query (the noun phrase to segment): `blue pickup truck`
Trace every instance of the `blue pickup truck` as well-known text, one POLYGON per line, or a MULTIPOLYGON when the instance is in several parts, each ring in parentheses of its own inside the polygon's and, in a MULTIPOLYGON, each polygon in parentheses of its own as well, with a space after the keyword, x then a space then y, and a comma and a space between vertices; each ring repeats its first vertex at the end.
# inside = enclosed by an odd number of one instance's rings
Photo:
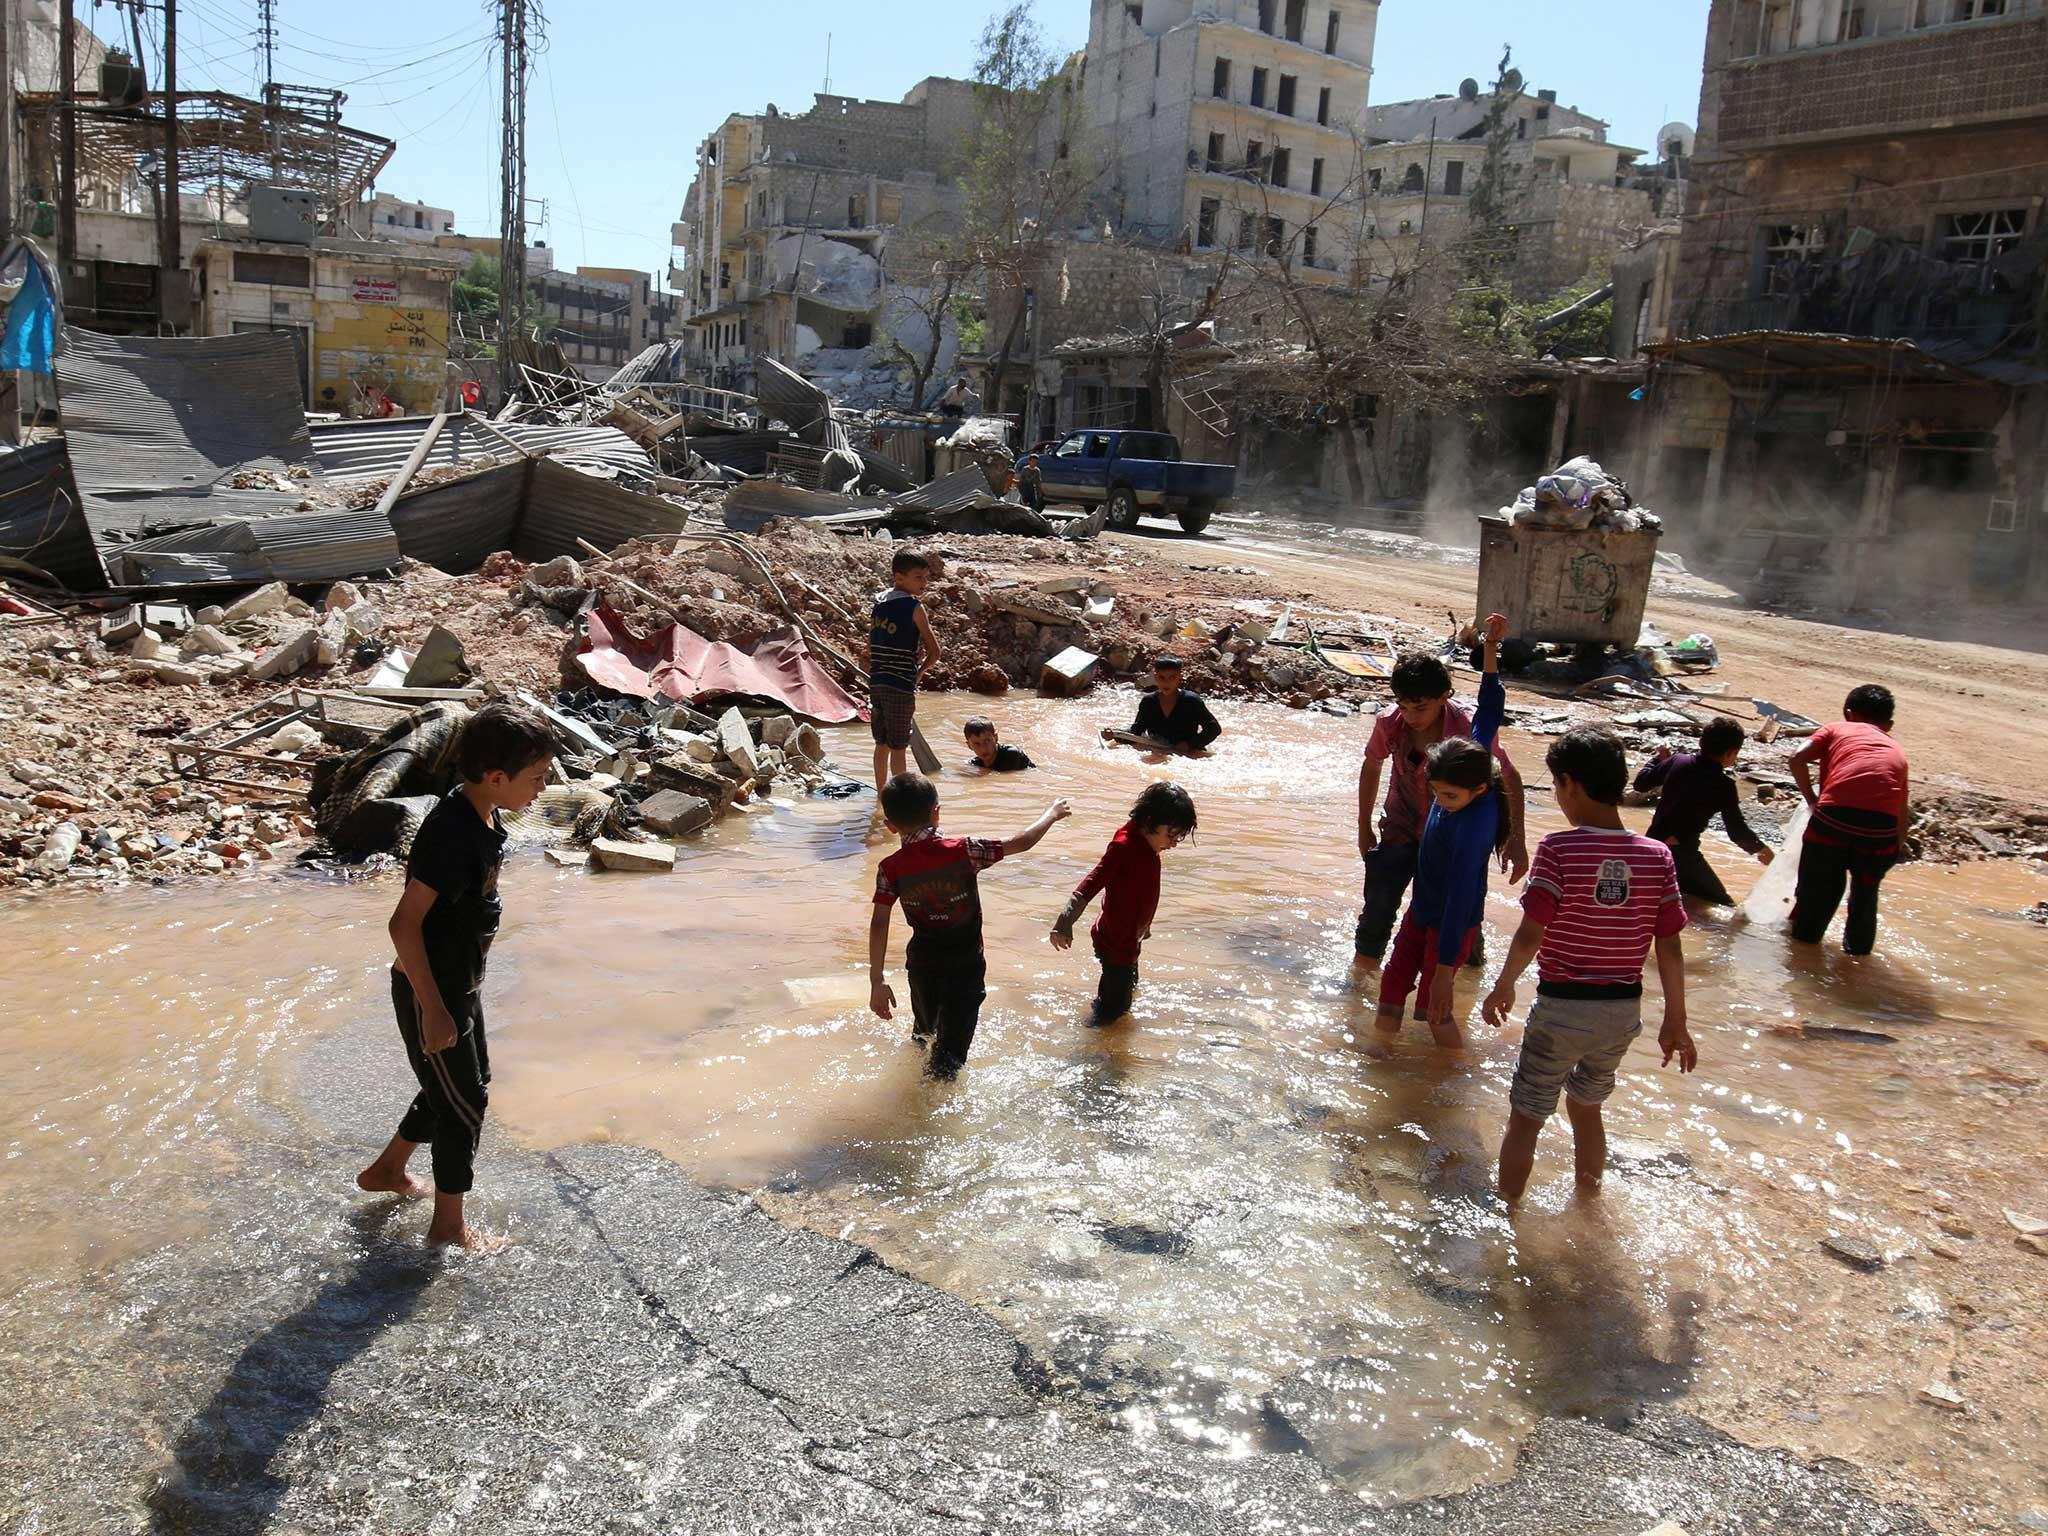
POLYGON ((1106 503, 1111 527, 1135 529, 1142 511, 1173 515, 1186 533, 1199 533, 1217 511, 1228 511, 1235 488, 1234 465, 1182 461, 1177 439, 1170 434, 1149 431, 1093 429, 1071 433, 1020 468, 1020 483, 1031 504, 1074 503, 1090 508, 1106 503))

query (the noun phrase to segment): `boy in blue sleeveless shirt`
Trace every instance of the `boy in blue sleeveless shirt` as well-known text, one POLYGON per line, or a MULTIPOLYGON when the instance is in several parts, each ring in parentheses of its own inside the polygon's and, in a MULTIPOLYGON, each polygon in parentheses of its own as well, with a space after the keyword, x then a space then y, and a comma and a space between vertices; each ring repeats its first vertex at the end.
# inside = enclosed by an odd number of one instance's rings
POLYGON ((940 659, 940 648, 919 599, 930 580, 930 561, 923 555, 907 549, 895 553, 891 567, 893 586, 875 601, 871 621, 869 674, 875 781, 878 792, 893 775, 905 772, 914 723, 916 684, 922 668, 940 659))

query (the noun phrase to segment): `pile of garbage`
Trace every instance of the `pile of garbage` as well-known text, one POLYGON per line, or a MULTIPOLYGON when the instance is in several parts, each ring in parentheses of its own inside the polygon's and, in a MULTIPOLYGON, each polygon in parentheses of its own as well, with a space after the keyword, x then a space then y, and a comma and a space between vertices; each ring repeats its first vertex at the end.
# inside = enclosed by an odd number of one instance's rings
POLYGON ((1501 509, 1501 516, 1516 525, 1537 528, 1574 530, 1599 529, 1626 532, 1661 529, 1661 518, 1636 505, 1625 482, 1610 475, 1590 457, 1580 456, 1564 463, 1522 490, 1513 505, 1501 509))

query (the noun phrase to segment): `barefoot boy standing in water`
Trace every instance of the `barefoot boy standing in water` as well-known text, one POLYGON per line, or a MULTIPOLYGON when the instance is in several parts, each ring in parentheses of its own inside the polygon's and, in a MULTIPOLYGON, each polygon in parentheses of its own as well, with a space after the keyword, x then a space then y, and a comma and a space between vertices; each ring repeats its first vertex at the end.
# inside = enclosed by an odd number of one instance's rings
POLYGON ((526 809, 543 786, 556 746, 545 721, 512 705, 490 704, 466 725, 457 752, 463 783, 444 797, 421 825, 408 858, 406 887, 388 925, 396 953, 391 986, 401 1036, 420 1088, 389 1145, 356 1181, 365 1190, 423 1198, 430 1188, 406 1170, 419 1145, 432 1143, 434 1214, 427 1240, 477 1251, 493 1251, 505 1241, 468 1226, 463 1213, 487 1107, 490 1070, 480 994, 486 959, 502 915, 497 886, 506 836, 498 813, 526 809))

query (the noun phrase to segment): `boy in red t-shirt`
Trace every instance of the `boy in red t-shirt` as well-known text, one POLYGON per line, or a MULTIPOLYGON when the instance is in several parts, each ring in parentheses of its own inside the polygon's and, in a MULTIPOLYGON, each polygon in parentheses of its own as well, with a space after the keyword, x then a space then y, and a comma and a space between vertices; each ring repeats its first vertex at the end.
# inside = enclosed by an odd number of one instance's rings
POLYGON ((1556 802, 1572 827, 1544 838, 1537 850, 1523 902, 1524 916, 1498 980, 1482 1006, 1484 1017, 1498 1029, 1515 1004, 1515 983, 1534 958, 1539 969, 1538 997, 1528 1016, 1510 1095, 1511 1111, 1500 1154, 1499 1191, 1512 1206, 1525 1191, 1539 1134, 1563 1093, 1573 1131, 1577 1183, 1588 1193, 1597 1190, 1605 1168, 1606 1144, 1601 1105, 1614 1091, 1617 1069, 1640 1031, 1643 962, 1654 945, 1665 1007, 1658 1041, 1667 1066, 1676 1054, 1683 1073, 1694 1070, 1698 1054, 1686 1025, 1681 932, 1687 920, 1670 847, 1626 830, 1617 809, 1628 781, 1625 751, 1616 735, 1601 728, 1576 728, 1551 744, 1547 756, 1556 802))
POLYGON ((1847 889, 1848 906, 1842 947, 1849 955, 1870 955, 1876 940, 1879 885, 1898 857, 1908 798, 1908 764, 1891 731, 1896 706, 1891 691, 1879 685, 1861 685, 1847 695, 1842 723, 1825 726, 1789 759, 1792 771, 1811 812, 1803 841, 1791 922, 1794 940, 1810 944, 1820 943, 1847 889), (1818 763, 1821 783, 1816 794, 1810 769, 1818 763))
POLYGON ((1098 891, 1104 894, 1103 910, 1090 933, 1102 973, 1091 1022, 1099 1026, 1112 1024, 1129 1014, 1133 1003, 1143 940, 1149 937, 1160 894, 1162 852, 1177 845, 1196 829, 1197 819, 1193 799, 1183 787, 1169 782, 1154 782, 1141 793, 1126 824, 1114 836, 1101 859, 1078 886, 1052 927, 1050 942, 1061 951, 1071 947, 1073 926, 1098 891))
POLYGON ((885 858, 878 867, 870 930, 871 1010, 882 1019, 891 1019, 896 999, 885 978, 891 907, 900 899, 913 932, 906 952, 913 1016, 913 1040, 931 1047, 927 1070, 935 1078, 952 1078, 963 1064, 977 1028, 979 1008, 986 995, 978 871, 1037 845, 1054 824, 1071 814, 1066 800, 1055 800, 1024 833, 999 841, 938 835, 939 795, 930 781, 918 773, 899 773, 885 783, 880 798, 885 819, 902 841, 899 851, 885 858))

